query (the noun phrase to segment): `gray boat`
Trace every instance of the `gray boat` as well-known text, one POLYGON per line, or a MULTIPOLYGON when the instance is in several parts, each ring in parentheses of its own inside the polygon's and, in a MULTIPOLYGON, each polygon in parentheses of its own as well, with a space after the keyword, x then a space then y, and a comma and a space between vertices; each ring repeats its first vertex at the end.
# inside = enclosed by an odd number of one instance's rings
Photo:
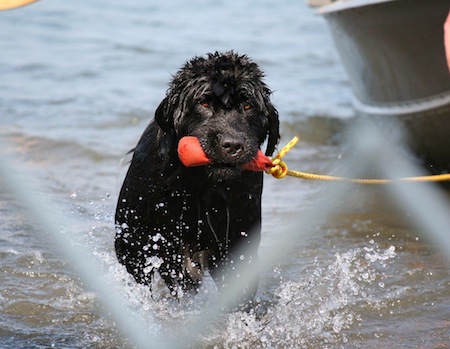
POLYGON ((425 163, 437 171, 450 170, 450 76, 446 61, 444 43, 443 26, 450 9, 450 0, 342 0, 320 7, 318 11, 327 21, 338 52, 349 77, 354 96, 353 104, 358 115, 364 115, 376 120, 394 120, 401 121, 408 133, 408 143, 414 151, 425 163))

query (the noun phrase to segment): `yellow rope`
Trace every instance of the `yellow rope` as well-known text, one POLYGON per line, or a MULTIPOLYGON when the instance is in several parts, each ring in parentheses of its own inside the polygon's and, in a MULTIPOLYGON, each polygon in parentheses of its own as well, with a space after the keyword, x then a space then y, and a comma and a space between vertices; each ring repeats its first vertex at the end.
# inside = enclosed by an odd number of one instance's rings
POLYGON ((395 179, 355 179, 335 176, 323 175, 297 171, 289 170, 286 164, 282 159, 298 142, 298 137, 294 137, 272 160, 274 166, 265 172, 272 175, 276 178, 280 179, 286 176, 291 176, 308 180, 331 181, 336 181, 360 184, 390 184, 397 181, 418 182, 435 182, 450 181, 450 174, 431 175, 427 176, 407 177, 395 179))

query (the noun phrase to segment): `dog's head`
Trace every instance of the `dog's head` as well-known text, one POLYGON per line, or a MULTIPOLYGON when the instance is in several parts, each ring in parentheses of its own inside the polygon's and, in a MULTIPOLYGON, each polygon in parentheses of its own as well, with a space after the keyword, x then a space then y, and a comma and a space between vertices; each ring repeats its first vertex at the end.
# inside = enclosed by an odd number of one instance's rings
POLYGON ((253 158, 262 144, 267 139, 266 155, 272 155, 279 139, 279 126, 278 113, 270 101, 271 92, 262 80, 263 74, 259 67, 246 56, 239 55, 232 52, 210 54, 206 57, 196 57, 186 63, 174 77, 165 98, 156 110, 155 119, 161 130, 159 139, 162 156, 172 153, 180 138, 187 136, 194 136, 198 138, 204 151, 211 162, 208 169, 214 178, 233 178, 242 171, 240 166, 253 158))

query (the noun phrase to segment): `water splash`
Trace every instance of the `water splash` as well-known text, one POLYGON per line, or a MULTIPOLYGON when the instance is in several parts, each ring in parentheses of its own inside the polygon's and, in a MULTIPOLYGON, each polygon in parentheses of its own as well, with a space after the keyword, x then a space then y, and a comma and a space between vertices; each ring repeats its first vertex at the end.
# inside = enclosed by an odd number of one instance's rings
POLYGON ((365 307, 383 307, 383 301, 371 295, 374 287, 384 287, 383 281, 387 276, 378 269, 386 267, 386 262, 395 257, 395 250, 394 245, 382 251, 377 246, 370 246, 365 248, 356 248, 343 253, 336 253, 333 260, 326 266, 316 265, 307 278, 301 281, 291 281, 283 283, 276 293, 277 304, 268 310, 267 314, 261 319, 257 319, 254 314, 235 313, 228 316, 225 330, 218 330, 204 338, 206 347, 221 348, 334 348, 344 346, 349 340, 345 331, 363 321, 361 309, 365 307))
MULTIPOLYGON (((200 341, 194 347, 213 348, 343 348, 351 341, 368 310, 384 308, 386 275, 384 269, 396 255, 394 245, 386 249, 382 249, 371 239, 365 247, 351 249, 344 252, 337 253, 329 260, 317 259, 311 268, 300 276, 301 280, 285 281, 284 275, 279 275, 280 285, 271 297, 272 305, 264 316, 259 317, 254 314, 240 313, 227 314, 201 333, 200 341)), ((121 287, 118 291, 126 300, 132 312, 150 333, 156 336, 163 333, 166 338, 175 338, 200 313, 202 308, 217 299, 217 290, 213 281, 208 277, 203 280, 203 286, 197 296, 188 295, 179 301, 173 300, 163 282, 155 281, 152 293, 147 286, 137 285, 134 280, 117 261, 111 246, 105 247, 105 240, 111 241, 113 226, 109 222, 111 207, 110 203, 102 201, 92 207, 99 218, 87 238, 97 258, 108 270, 106 279, 115 279, 121 287)))
MULTIPOLYGON (((396 255, 394 246, 382 249, 371 239, 365 247, 351 249, 345 252, 335 253, 332 259, 327 261, 317 259, 311 269, 303 274, 300 281, 284 281, 284 277, 279 277, 280 285, 272 297, 273 304, 262 317, 246 313, 233 313, 224 316, 201 334, 200 343, 196 343, 196 347, 211 348, 340 348, 346 346, 355 332, 355 328, 364 321, 364 313, 369 309, 377 309, 385 307, 384 300, 386 276, 383 270, 396 255)), ((94 242, 94 255, 107 267, 109 276, 105 279, 115 279, 121 287, 119 291, 127 301, 133 313, 154 336, 162 333, 169 338, 174 337, 182 332, 184 327, 198 315, 203 307, 217 298, 217 290, 212 280, 208 277, 203 280, 203 286, 197 296, 189 295, 176 302, 162 282, 155 281, 152 292, 145 286, 137 284, 123 266, 118 263, 110 246, 106 249, 99 247, 97 243, 104 240, 105 235, 111 236, 112 225, 100 223, 107 220, 102 216, 96 227, 89 236, 88 241, 94 242)), ((101 204, 96 209, 104 214, 110 211, 101 204)))

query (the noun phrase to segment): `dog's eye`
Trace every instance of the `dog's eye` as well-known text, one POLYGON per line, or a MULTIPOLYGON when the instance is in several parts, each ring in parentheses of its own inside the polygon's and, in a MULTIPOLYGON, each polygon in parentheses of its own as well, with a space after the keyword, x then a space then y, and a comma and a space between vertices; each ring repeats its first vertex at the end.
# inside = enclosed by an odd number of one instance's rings
POLYGON ((250 104, 244 104, 244 110, 249 110, 253 108, 254 107, 250 104))
POLYGON ((202 106, 206 108, 210 108, 210 104, 206 102, 202 102, 200 103, 201 105, 202 106))

